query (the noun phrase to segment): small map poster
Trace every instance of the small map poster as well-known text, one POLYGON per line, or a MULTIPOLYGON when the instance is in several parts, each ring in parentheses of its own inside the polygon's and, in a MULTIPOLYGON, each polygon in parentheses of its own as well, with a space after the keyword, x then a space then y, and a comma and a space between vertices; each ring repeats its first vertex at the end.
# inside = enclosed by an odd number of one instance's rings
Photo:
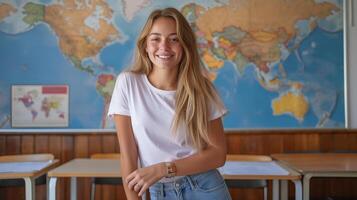
POLYGON ((12 127, 68 127, 69 105, 69 89, 67 85, 13 85, 12 88, 12 127))

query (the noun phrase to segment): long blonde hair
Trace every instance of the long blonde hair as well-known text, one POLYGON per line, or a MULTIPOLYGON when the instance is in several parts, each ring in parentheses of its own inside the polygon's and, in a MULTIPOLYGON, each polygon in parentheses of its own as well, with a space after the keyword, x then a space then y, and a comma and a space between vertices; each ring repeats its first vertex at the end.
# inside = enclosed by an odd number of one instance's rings
POLYGON ((156 10, 151 13, 139 36, 136 44, 136 48, 133 67, 131 67, 131 71, 135 73, 143 73, 147 75, 150 73, 153 67, 151 62, 146 52, 146 46, 147 38, 156 19, 160 17, 168 17, 174 19, 176 22, 177 35, 184 51, 178 69, 178 79, 175 101, 175 114, 172 126, 175 133, 181 124, 187 126, 186 137, 192 146, 198 150, 204 149, 210 142, 208 135, 210 113, 213 106, 217 106, 221 109, 223 105, 213 85, 203 74, 204 69, 200 62, 195 36, 189 24, 181 13, 176 8, 168 8, 160 10, 156 10))

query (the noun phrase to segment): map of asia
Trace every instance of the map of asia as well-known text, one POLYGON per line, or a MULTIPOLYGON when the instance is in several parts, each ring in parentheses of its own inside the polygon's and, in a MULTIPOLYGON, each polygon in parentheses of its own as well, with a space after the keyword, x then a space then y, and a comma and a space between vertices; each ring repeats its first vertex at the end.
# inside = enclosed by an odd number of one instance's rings
MULTIPOLYGON (((106 115, 116 77, 123 70, 131 65, 136 38, 149 13, 156 8, 174 7, 180 10, 190 23, 196 35, 202 62, 209 72, 209 77, 219 92, 229 112, 224 118, 224 128, 229 129, 274 128, 336 128, 345 127, 344 55, 343 0, 337 0, 203 0, 192 1, 144 0, 3 0, 0 5, 0 128, 5 130, 15 128, 12 124, 12 105, 24 104, 22 111, 17 109, 17 115, 24 117, 36 124, 33 112, 43 120, 55 114, 66 121, 64 129, 91 129, 110 130, 114 128, 114 124, 106 115), (64 107, 60 100, 46 110, 27 106, 22 102, 13 103, 18 97, 12 97, 11 88, 15 85, 45 85, 49 86, 64 85, 68 90, 68 101, 64 107), (69 107, 67 111, 57 110, 69 107)), ((31 97, 34 104, 43 104, 44 99, 31 97)))

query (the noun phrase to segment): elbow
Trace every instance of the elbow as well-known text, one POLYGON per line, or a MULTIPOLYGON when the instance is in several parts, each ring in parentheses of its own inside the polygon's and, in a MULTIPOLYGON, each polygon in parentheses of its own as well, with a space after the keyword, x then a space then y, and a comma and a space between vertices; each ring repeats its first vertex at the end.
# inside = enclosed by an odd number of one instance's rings
POLYGON ((220 151, 216 158, 220 158, 218 159, 217 160, 217 168, 221 167, 225 164, 226 160, 227 151, 225 150, 221 151, 220 151))

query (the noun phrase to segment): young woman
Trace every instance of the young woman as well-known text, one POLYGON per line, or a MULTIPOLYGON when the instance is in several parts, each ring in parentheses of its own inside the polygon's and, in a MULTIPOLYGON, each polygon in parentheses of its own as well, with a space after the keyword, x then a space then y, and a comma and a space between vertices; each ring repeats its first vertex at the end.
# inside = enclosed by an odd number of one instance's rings
POLYGON ((140 198, 149 187, 152 200, 161 199, 174 200, 178 199, 193 200, 198 199, 213 200, 220 200, 231 199, 228 190, 222 177, 216 169, 225 163, 226 153, 226 145, 221 118, 227 112, 211 83, 205 76, 200 62, 194 33, 182 14, 172 7, 160 10, 153 11, 149 17, 139 36, 136 48, 135 61, 130 71, 121 73, 117 79, 108 114, 114 117, 120 146, 121 158, 121 169, 126 195, 129 200, 140 198))

